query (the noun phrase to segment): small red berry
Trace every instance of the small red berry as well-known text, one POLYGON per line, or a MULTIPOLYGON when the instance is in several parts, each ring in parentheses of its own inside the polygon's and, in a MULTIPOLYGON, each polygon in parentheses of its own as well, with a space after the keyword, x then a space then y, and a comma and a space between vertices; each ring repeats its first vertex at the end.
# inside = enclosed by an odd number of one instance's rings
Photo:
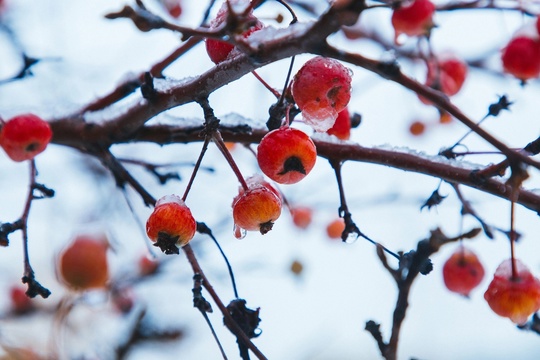
POLYGON ((52 137, 52 132, 48 123, 37 116, 32 114, 25 114, 14 117, 6 122, 0 129, 0 144, 6 153, 13 161, 20 162, 26 160, 32 159, 37 155, 45 150, 52 137))
POLYGON ((343 218, 337 218, 329 223, 327 226, 326 230, 327 234, 330 239, 341 239, 342 234, 345 229, 345 223, 343 218))
POLYGON ((313 211, 310 207, 304 206, 297 206, 289 209, 290 211, 294 225, 301 229, 305 229, 311 224, 313 216, 313 211))
POLYGON ((501 57, 504 71, 523 81, 540 76, 540 42, 531 38, 522 36, 520 37, 513 38, 502 51, 502 55, 501 57))
POLYGON ((162 2, 165 8, 169 14, 170 15, 175 18, 179 18, 182 13, 182 11, 181 0, 162 0, 162 2))
MULTIPOLYGON (((216 64, 218 64, 227 59, 234 48, 234 45, 220 40, 209 38, 205 40, 205 45, 207 53, 212 61, 216 64)), ((226 22, 229 15, 228 12, 228 7, 225 2, 220 9, 215 19, 210 22, 210 29, 215 29, 221 27, 226 22)), ((250 13, 247 20, 253 22, 253 25, 241 32, 242 38, 247 38, 254 32, 263 28, 263 24, 259 21, 250 13)))
POLYGON ((154 245, 159 247, 167 254, 174 253, 178 253, 178 248, 175 246, 185 246, 194 237, 197 226, 196 222, 190 210, 181 198, 176 195, 168 195, 159 199, 156 203, 154 210, 147 220, 146 227, 147 236, 155 243, 154 245))
POLYGON ((291 184, 296 183, 303 179, 311 171, 315 164, 317 155, 316 148, 309 136, 300 130, 288 127, 282 127, 266 134, 261 141, 258 147, 257 159, 262 172, 275 182, 282 184, 291 184))
POLYGON ((501 263, 495 272, 494 277, 484 295, 484 297, 493 311, 497 314, 503 317, 507 317, 513 322, 517 324, 522 324, 526 323, 529 316, 540 309, 540 282, 521 261, 515 259, 516 271, 515 277, 512 273, 512 260, 508 259, 501 263))
POLYGON ((149 258, 148 254, 144 254, 139 257, 138 265, 139 273, 142 276, 146 276, 154 274, 158 270, 159 266, 159 262, 156 260, 149 258))
POLYGON ((410 124, 409 129, 410 134, 415 135, 413 136, 418 136, 422 135, 425 131, 426 129, 426 125, 424 122, 420 121, 415 121, 410 124))
POLYGON ((326 132, 330 135, 333 135, 342 140, 349 140, 350 136, 351 128, 351 123, 350 114, 347 108, 339 112, 334 125, 326 132))
POLYGON ((405 34, 412 37, 415 36, 427 35, 434 26, 433 17, 435 10, 435 6, 430 0, 413 0, 402 4, 401 6, 394 10, 391 19, 392 26, 394 27, 396 41, 400 34, 405 34))
POLYGON ((277 190, 272 190, 271 185, 266 182, 265 184, 253 180, 247 182, 249 188, 245 190, 241 188, 238 195, 234 198, 232 206, 233 210, 233 217, 235 225, 240 228, 249 231, 259 231, 263 235, 272 229, 274 223, 279 217, 281 213, 282 202, 279 196, 276 194, 277 190))
POLYGON ((445 263, 442 270, 444 282, 448 290, 462 295, 468 297, 471 291, 479 285, 485 274, 484 269, 476 254, 469 249, 462 246, 460 246, 445 263))
POLYGON ((14 312, 18 314, 23 314, 28 312, 33 309, 34 305, 30 297, 26 296, 26 290, 19 286, 13 286, 10 290, 11 307, 14 312))
POLYGON ((107 251, 109 247, 109 243, 105 235, 78 235, 60 254, 59 260, 58 275, 60 279, 65 285, 74 290, 86 290, 100 288, 105 288, 109 279, 109 271, 107 257, 107 251))
POLYGON ((344 110, 349 102, 351 95, 351 71, 336 60, 318 56, 306 62, 294 77, 292 85, 292 95, 297 105, 302 112, 304 121, 311 126, 317 131, 322 132, 326 131, 333 126, 340 111, 344 110))
POLYGON ((450 56, 443 56, 437 60, 431 61, 428 65, 428 69, 426 85, 437 89, 449 96, 456 95, 462 87, 465 81, 468 71, 468 66, 464 61, 454 56, 448 55, 450 56))

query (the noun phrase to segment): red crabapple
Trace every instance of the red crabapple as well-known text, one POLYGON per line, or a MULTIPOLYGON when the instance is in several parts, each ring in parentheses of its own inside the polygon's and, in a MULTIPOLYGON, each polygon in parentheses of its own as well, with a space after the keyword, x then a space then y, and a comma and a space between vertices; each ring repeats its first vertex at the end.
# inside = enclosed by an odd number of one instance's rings
POLYGON ((161 0, 162 3, 165 8, 169 14, 170 15, 175 18, 179 18, 182 13, 182 9, 181 0, 161 0))
POLYGON ((462 87, 465 81, 468 71, 468 67, 466 63, 458 57, 450 55, 446 55, 439 58, 428 63, 428 68, 426 85, 437 89, 449 96, 456 95, 462 87))
POLYGON ((291 208, 290 209, 291 216, 295 226, 301 229, 305 229, 311 224, 313 216, 313 211, 310 207, 304 206, 296 206, 291 208))
POLYGON ((399 35, 404 34, 412 37, 415 36, 428 35, 434 26, 433 17, 435 10, 434 4, 428 0, 413 0, 411 1, 402 3, 399 7, 394 10, 392 14, 391 21, 395 31, 395 36, 396 42, 399 35))
POLYGON ((335 122, 333 126, 327 130, 328 135, 333 135, 342 140, 349 140, 350 136, 351 126, 351 122, 349 110, 346 108, 339 112, 335 122))
POLYGON ((272 229, 274 223, 279 217, 281 213, 282 202, 275 189, 272 190, 271 185, 266 182, 266 184, 252 180, 247 182, 248 186, 247 190, 241 188, 238 195, 234 198, 232 206, 233 210, 233 219, 236 227, 249 231, 259 231, 263 235, 272 229))
MULTIPOLYGON (((209 38, 205 40, 205 45, 207 53, 212 61, 216 64, 218 64, 227 59, 229 55, 235 47, 231 43, 215 39, 209 38)), ((229 15, 227 4, 224 2, 215 19, 212 20, 210 24, 210 30, 219 28, 224 24, 225 24, 229 15)), ((253 15, 249 14, 247 18, 248 23, 253 23, 247 28, 239 32, 243 38, 247 38, 254 32, 263 28, 263 24, 253 15)))
POLYGON ((418 121, 414 121, 410 124, 409 129, 410 134, 414 136, 418 136, 422 135, 425 131, 426 129, 426 125, 424 122, 420 121, 416 120, 418 121))
POLYGON ((315 164, 317 155, 315 145, 308 135, 298 129, 287 127, 281 127, 266 134, 262 139, 258 147, 257 159, 262 172, 275 182, 282 184, 291 184, 296 183, 303 179, 311 171, 315 164))
POLYGON ((147 236, 155 243, 154 245, 160 247, 165 254, 179 253, 177 246, 181 247, 187 244, 194 237, 197 226, 196 222, 190 210, 179 196, 175 195, 167 195, 158 200, 152 213, 147 220, 146 227, 147 236))
POLYGON ((523 81, 538 77, 540 73, 540 42, 537 40, 523 36, 513 38, 503 50, 501 57, 504 71, 523 81))
POLYGON ((521 261, 515 259, 516 271, 515 277, 512 273, 512 260, 508 259, 501 263, 495 272, 494 277, 484 295, 484 297, 493 311, 500 316, 507 317, 513 322, 517 324, 522 324, 526 323, 529 316, 540 309, 540 282, 521 261))
POLYGON ((342 234, 345 229, 345 222, 343 218, 337 218, 329 223, 327 226, 326 230, 327 234, 330 239, 341 239, 342 234))
POLYGON ((463 246, 459 246, 458 248, 445 263, 442 270, 444 282, 448 290, 462 295, 468 297, 471 291, 480 284, 484 276, 484 269, 481 263, 475 253, 469 249, 463 246))
POLYGON ((52 132, 48 123, 37 116, 32 114, 22 114, 14 117, 6 122, 0 129, 0 144, 6 153, 13 161, 20 162, 26 160, 32 159, 37 155, 45 150, 52 137, 52 132))
POLYGON ((325 132, 333 126, 340 111, 344 110, 349 102, 351 95, 351 71, 336 60, 318 56, 307 61, 297 73, 294 78, 292 84, 292 93, 294 100, 301 111, 304 121, 311 126, 317 131, 321 132, 325 132))
POLYGON ((34 305, 31 298, 26 295, 26 290, 20 286, 12 286, 10 289, 11 308, 15 313, 20 314, 26 313, 33 309, 34 305))
POLYGON ((107 251, 109 247, 109 243, 106 235, 90 235, 84 234, 76 237, 60 254, 58 268, 58 275, 60 279, 65 285, 74 290, 86 290, 100 288, 105 288, 109 279, 109 271, 107 257, 107 251))

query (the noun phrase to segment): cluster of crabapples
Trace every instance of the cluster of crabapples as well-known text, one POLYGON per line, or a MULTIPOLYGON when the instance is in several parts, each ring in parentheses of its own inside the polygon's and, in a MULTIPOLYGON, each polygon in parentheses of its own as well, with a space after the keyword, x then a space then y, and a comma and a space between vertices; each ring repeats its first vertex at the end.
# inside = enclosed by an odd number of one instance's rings
MULTIPOLYGON (((526 323, 529 317, 540 309, 540 282, 520 260, 512 258, 502 262, 496 270, 493 278, 484 294, 485 299, 493 311, 500 316, 509 318, 513 322, 520 325, 526 323)), ((448 290, 464 296, 468 297, 471 291, 477 287, 484 278, 485 270, 476 254, 462 244, 461 244, 445 263, 442 270, 444 282, 448 290)))
MULTIPOLYGON (((302 113, 303 121, 319 132, 325 132, 344 140, 350 137, 351 119, 347 106, 350 99, 351 85, 351 71, 336 60, 318 56, 307 61, 295 75, 290 89, 294 101, 302 113)), ((296 184, 308 175, 315 165, 317 154, 315 144, 305 132, 290 126, 288 121, 281 126, 268 132, 261 140, 257 150, 257 160, 262 173, 275 183, 282 184, 296 184)), ((282 194, 268 181, 261 175, 257 174, 241 180, 241 186, 238 195, 232 200, 232 214, 235 227, 235 237, 242 238, 246 231, 258 231, 263 235, 272 229, 274 223, 281 214, 283 203, 282 194)), ((182 246, 188 243, 196 232, 196 223, 187 205, 177 196, 172 195, 160 199, 147 222, 147 233, 150 239, 167 252, 176 252, 172 245, 182 246)), ((208 38, 205 43, 208 55, 214 63, 219 64, 235 54, 235 46, 225 41, 208 38)), ((238 36, 244 38, 263 28, 263 24, 250 12, 246 17, 246 26, 239 29, 238 36)), ((211 23, 210 28, 219 28, 228 20, 229 8, 225 3, 211 23)))

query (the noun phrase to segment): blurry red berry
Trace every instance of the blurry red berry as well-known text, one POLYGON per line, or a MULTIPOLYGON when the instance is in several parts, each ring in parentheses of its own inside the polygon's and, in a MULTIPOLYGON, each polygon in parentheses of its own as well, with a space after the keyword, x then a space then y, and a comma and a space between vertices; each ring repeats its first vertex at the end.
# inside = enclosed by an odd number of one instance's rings
POLYGON ((100 288, 105 288, 109 279, 109 270, 107 256, 107 251, 109 247, 109 243, 105 235, 79 235, 60 253, 59 260, 58 275, 60 279, 65 285, 74 290, 86 290, 100 288))
POLYGON ((415 121, 411 123, 409 127, 409 131, 412 135, 416 136, 420 136, 421 135, 425 132, 426 128, 426 126, 424 122, 420 121, 415 121))
POLYGON ((154 274, 158 269, 159 265, 159 261, 149 258, 148 254, 144 254, 139 257, 138 266, 139 272, 141 276, 146 276, 154 274))
POLYGON ((331 221, 327 226, 326 230, 327 234, 330 239, 341 239, 342 234, 345 229, 345 223, 343 218, 335 218, 337 219, 331 221))
POLYGON ((11 306, 13 312, 20 314, 26 313, 33 309, 33 303, 31 299, 26 295, 26 291, 23 287, 17 286, 12 286, 10 290, 10 294, 11 306))
POLYGON ((292 208, 291 207, 290 211, 294 225, 301 229, 305 229, 311 224, 313 216, 313 211, 310 207, 302 206, 296 206, 292 208))
POLYGON ((298 129, 287 127, 282 127, 266 134, 261 141, 258 147, 257 159, 262 172, 275 182, 282 184, 291 184, 296 183, 303 179, 311 171, 315 164, 317 155, 315 145, 308 135, 298 129))
POLYGON ((435 10, 434 4, 428 0, 413 0, 404 2, 397 8, 393 12, 391 19, 392 26, 394 27, 395 33, 395 38, 402 34, 405 34, 412 37, 414 36, 427 35, 434 26, 433 17, 435 10))
POLYGON ((495 272, 494 277, 484 295, 484 297, 493 311, 497 314, 503 317, 507 317, 513 322, 517 324, 524 324, 531 315, 540 309, 540 282, 521 261, 515 259, 516 269, 516 273, 513 277, 512 270, 512 260, 508 259, 501 263, 495 272))
POLYGON ((148 236, 156 245, 161 247, 160 242, 163 241, 167 242, 166 246, 184 246, 194 237, 197 225, 195 220, 190 210, 181 198, 176 195, 167 195, 158 200, 152 213, 149 217, 146 224, 146 231, 148 236))
POLYGON ((523 81, 538 77, 540 73, 540 42, 534 39, 527 37, 517 37, 512 39, 502 51, 502 62, 504 71, 523 81))
POLYGON ((485 273, 482 265, 477 256, 470 249, 460 246, 445 263, 442 270, 444 282, 449 291, 455 292, 464 296, 468 296, 471 291, 479 285, 483 278, 485 273))
POLYGON ((25 114, 14 117, 6 122, 0 129, 0 144, 6 153, 13 161, 20 162, 26 160, 32 159, 38 154, 44 151, 50 141, 52 136, 52 132, 48 123, 37 116, 32 114, 25 114))
POLYGON ((241 188, 238 195, 234 198, 232 206, 233 210, 233 219, 236 226, 247 231, 258 231, 262 234, 265 234, 272 229, 274 223, 279 217, 281 213, 282 202, 279 196, 276 194, 277 190, 272 190, 272 186, 267 183, 265 184, 254 181, 248 182, 249 189, 245 190, 241 188))
POLYGON ((344 110, 349 102, 351 95, 351 71, 336 60, 318 56, 306 62, 294 77, 292 85, 292 95, 297 105, 302 112, 304 121, 311 126, 317 131, 322 132, 326 131, 333 126, 340 111, 344 110))

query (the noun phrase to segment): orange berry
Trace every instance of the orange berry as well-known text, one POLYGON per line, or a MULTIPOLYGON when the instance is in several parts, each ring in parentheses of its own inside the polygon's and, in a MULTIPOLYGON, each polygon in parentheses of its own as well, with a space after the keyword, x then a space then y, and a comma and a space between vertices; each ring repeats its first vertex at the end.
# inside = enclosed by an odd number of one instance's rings
POLYGON ((329 238, 334 239, 341 239, 342 234, 345 229, 345 223, 343 218, 337 218, 329 223, 327 226, 326 231, 329 238))
POLYGON ((409 127, 409 131, 412 135, 416 136, 420 136, 421 135, 425 132, 426 128, 426 126, 424 122, 419 121, 415 121, 411 123, 409 127))
POLYGON ((296 206, 298 207, 291 208, 290 211, 294 225, 301 229, 305 229, 311 224, 313 215, 313 211, 310 207, 302 206, 296 206))
POLYGON ((88 235, 84 234, 78 236, 60 253, 58 269, 58 275, 60 279, 65 285, 74 290, 86 290, 100 288, 105 288, 109 279, 109 273, 107 257, 107 251, 109 247, 109 243, 106 235, 88 235))

